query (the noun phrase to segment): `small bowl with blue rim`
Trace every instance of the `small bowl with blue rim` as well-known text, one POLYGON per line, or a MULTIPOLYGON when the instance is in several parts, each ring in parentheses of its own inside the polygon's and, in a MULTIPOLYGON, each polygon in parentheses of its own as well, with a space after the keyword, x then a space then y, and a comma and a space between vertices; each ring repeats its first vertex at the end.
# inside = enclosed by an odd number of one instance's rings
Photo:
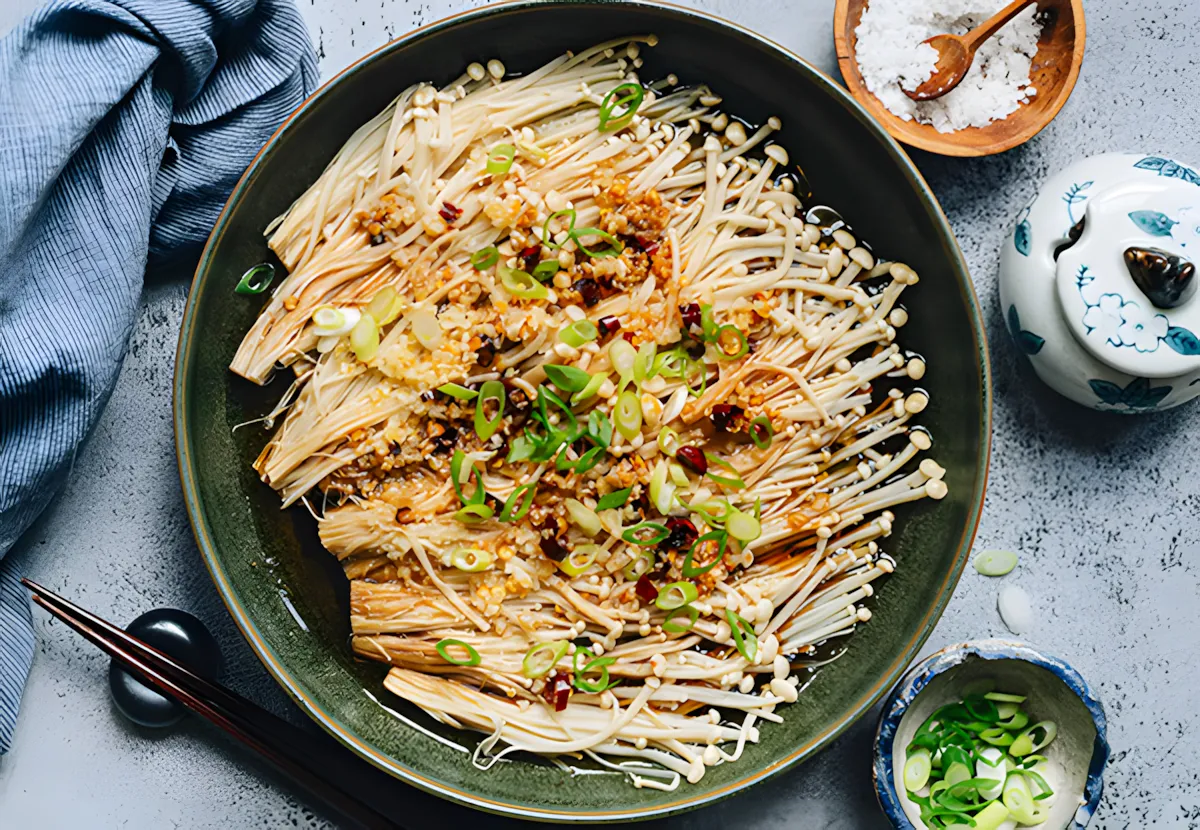
POLYGON ((1055 798, 1046 821, 1039 826, 1045 830, 1082 830, 1088 825, 1102 795, 1104 770, 1109 754, 1105 714, 1099 699, 1081 675, 1066 662, 1021 643, 999 640, 985 640, 948 646, 916 665, 891 693, 885 703, 875 737, 873 775, 877 796, 883 810, 897 830, 924 830, 919 806, 908 798, 903 783, 903 769, 907 748, 918 728, 941 706, 960 701, 971 690, 988 686, 1028 697, 1025 705, 1033 719, 1054 721, 1058 728, 1056 739, 1042 752, 1059 773, 1055 798))

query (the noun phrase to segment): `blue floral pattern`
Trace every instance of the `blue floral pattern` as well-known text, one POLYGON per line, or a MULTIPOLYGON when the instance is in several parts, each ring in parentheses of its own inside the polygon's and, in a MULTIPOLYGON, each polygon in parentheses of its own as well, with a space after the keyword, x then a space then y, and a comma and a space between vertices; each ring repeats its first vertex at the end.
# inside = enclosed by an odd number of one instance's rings
POLYGON ((1114 382, 1098 379, 1092 379, 1087 382, 1102 404, 1117 410, 1136 411, 1154 409, 1171 393, 1171 386, 1152 387, 1148 378, 1136 378, 1123 388, 1114 382))
POLYGON ((1200 174, 1190 168, 1185 167, 1169 159, 1161 157, 1147 156, 1134 164, 1134 168, 1157 171, 1159 176, 1179 179, 1200 186, 1200 174))
POLYGON ((1068 190, 1062 197, 1067 206, 1067 212, 1071 227, 1078 222, 1074 214, 1074 206, 1084 201, 1088 198, 1084 191, 1093 185, 1094 181, 1091 180, 1080 183, 1073 183, 1068 190))
POLYGON ((1026 257, 1030 255, 1032 243, 1032 228, 1029 218, 1032 206, 1037 197, 1036 193, 1025 205, 1018 216, 1013 236, 1014 246, 1019 253, 1026 257))
POLYGON ((1077 289, 1086 307, 1082 320, 1089 337, 1094 335, 1111 346, 1119 348, 1133 348, 1142 353, 1154 353, 1163 342, 1176 353, 1187 356, 1200 355, 1200 339, 1187 328, 1171 325, 1167 317, 1135 301, 1127 301, 1118 293, 1100 293, 1088 265, 1081 265, 1076 275, 1077 289))

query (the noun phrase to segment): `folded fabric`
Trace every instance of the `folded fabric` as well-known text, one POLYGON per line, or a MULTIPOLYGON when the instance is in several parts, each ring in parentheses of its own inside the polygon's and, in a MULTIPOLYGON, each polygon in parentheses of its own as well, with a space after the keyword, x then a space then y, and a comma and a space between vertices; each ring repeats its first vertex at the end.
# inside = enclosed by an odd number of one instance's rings
MULTIPOLYGON (((31 16, 0 42, 0 558, 9 550, 62 485, 78 446, 95 422, 112 389, 135 321, 145 272, 169 261, 181 264, 197 254, 233 185, 266 139, 317 84, 316 59, 303 22, 291 0, 55 0, 31 16)), ((30 607, 11 560, 0 561, 0 755, 8 749, 33 648, 30 607)))

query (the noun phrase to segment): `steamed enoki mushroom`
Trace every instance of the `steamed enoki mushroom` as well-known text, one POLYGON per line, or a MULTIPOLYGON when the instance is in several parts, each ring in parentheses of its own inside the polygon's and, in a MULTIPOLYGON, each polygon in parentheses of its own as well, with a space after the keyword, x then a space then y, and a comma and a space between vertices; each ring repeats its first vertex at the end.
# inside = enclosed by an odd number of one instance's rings
POLYGON ((354 652, 392 665, 385 687, 450 726, 487 733, 474 758, 482 767, 513 751, 580 758, 626 773, 636 785, 669 788, 701 779, 707 766, 735 760, 797 698, 820 645, 839 642, 869 619, 874 582, 896 566, 880 548, 902 504, 947 493, 928 433, 913 424, 929 397, 907 387, 925 368, 893 341, 908 318, 899 296, 919 278, 906 264, 878 260, 829 210, 803 206, 775 118, 754 129, 724 112, 710 88, 640 80, 644 37, 608 42, 510 79, 498 61, 474 65, 445 87, 414 84, 352 136, 310 189, 267 229, 270 246, 288 271, 233 359, 232 370, 259 384, 288 369, 295 379, 266 422, 275 429, 254 467, 288 506, 301 501, 318 517, 321 540, 350 577, 354 652))

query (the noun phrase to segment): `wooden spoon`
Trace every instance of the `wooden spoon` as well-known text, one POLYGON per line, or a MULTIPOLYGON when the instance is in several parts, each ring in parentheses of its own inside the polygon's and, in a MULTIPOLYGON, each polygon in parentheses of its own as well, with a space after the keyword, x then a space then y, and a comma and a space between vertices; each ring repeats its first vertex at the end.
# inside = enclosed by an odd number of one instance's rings
POLYGON ((952 90, 963 80, 973 61, 978 46, 993 35, 1013 18, 1036 0, 1015 0, 985 22, 963 35, 944 34, 936 35, 923 42, 938 51, 938 58, 934 74, 913 90, 904 89, 906 95, 915 101, 925 101, 939 98, 952 90))

